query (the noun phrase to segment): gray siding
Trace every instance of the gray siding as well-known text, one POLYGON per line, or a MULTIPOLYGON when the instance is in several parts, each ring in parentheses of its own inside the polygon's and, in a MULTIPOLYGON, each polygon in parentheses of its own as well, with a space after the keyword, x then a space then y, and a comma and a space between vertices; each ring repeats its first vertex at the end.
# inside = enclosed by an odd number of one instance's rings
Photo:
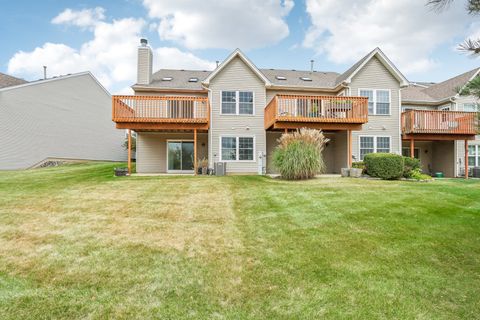
POLYGON ((72 76, 0 91, 0 140, 2 144, 0 151, 0 169, 23 169, 31 167, 48 158, 126 161, 126 153, 122 146, 125 136, 125 130, 116 130, 111 118, 111 97, 88 73, 72 76))
POLYGON ((355 96, 359 96, 359 89, 390 89, 391 104, 390 109, 391 114, 387 116, 375 115, 369 115, 368 123, 363 125, 362 131, 354 131, 352 134, 352 153, 358 161, 360 159, 359 152, 359 136, 365 135, 370 136, 390 136, 391 145, 390 148, 392 153, 401 154, 400 114, 400 85, 398 81, 384 66, 375 56, 354 76, 350 85, 350 95, 355 96))
POLYGON ((220 160, 220 138, 222 135, 229 136, 251 136, 255 137, 255 150, 254 161, 246 162, 229 162, 227 165, 227 172, 234 173, 258 173, 257 155, 260 152, 266 153, 266 136, 264 128, 264 108, 266 105, 266 94, 264 82, 238 57, 232 60, 216 77, 211 80, 210 85, 211 92, 210 96, 211 114, 211 123, 209 133, 209 140, 210 150, 209 159, 212 167, 214 161, 215 162, 220 160), (253 91, 254 95, 254 115, 221 115, 221 90, 230 90, 253 91))
MULTIPOLYGON (((137 132, 136 173, 167 173, 167 140, 193 140, 193 133, 167 133, 145 132, 137 132)), ((207 134, 197 134, 197 156, 199 160, 207 156, 208 147, 207 140, 207 134)))

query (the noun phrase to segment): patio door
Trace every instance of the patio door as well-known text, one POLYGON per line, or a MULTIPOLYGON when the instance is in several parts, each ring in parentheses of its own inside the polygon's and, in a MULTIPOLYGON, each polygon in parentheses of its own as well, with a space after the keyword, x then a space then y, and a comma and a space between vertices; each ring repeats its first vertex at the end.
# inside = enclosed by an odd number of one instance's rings
POLYGON ((194 173, 194 143, 191 141, 167 141, 167 172, 172 173, 194 173))

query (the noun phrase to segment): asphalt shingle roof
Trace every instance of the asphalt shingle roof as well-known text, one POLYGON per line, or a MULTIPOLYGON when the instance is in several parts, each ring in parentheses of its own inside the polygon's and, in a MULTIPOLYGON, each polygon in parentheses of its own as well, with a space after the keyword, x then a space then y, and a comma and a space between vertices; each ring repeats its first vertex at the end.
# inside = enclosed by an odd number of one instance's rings
POLYGON ((18 78, 2 73, 0 73, 0 88, 2 88, 19 85, 22 84, 29 82, 28 81, 18 78))

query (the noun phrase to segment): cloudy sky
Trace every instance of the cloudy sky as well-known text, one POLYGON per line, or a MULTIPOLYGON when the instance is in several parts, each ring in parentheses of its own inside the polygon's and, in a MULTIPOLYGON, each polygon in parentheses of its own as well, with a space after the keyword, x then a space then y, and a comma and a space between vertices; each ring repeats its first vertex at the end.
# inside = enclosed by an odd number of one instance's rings
POLYGON ((136 50, 140 37, 147 37, 154 51, 154 68, 213 69, 216 60, 223 60, 233 48, 240 48, 261 68, 309 69, 310 60, 314 58, 316 70, 343 72, 353 63, 378 45, 411 81, 439 81, 480 66, 480 59, 471 59, 455 50, 456 45, 469 36, 480 36, 480 17, 467 15, 464 1, 456 0, 449 10, 438 13, 425 6, 426 0, 225 0, 163 0, 69 1, 43 0, 39 1, 9 1, 2 4, 0 31, 3 40, 0 52, 0 71, 35 81, 43 76, 42 65, 47 65, 50 76, 90 70, 112 93, 128 93, 136 77, 136 50))

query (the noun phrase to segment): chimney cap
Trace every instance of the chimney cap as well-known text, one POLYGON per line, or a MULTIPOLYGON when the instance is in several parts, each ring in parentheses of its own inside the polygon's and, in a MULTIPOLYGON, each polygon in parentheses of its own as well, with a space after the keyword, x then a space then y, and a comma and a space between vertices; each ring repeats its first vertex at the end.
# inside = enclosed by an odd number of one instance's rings
POLYGON ((148 40, 145 38, 141 38, 140 41, 141 46, 147 46, 148 44, 148 40))

